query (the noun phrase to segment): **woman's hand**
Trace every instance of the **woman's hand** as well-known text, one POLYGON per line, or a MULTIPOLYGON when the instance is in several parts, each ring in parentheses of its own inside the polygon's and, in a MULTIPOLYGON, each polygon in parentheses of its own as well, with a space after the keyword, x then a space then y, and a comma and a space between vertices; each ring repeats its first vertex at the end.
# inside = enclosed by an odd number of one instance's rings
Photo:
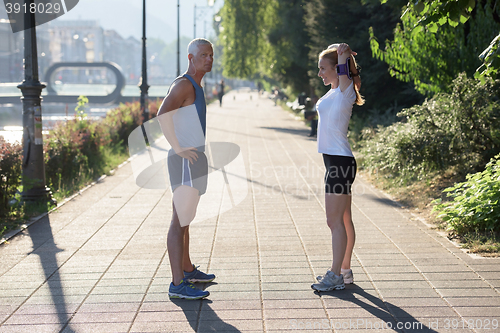
POLYGON ((348 52, 348 54, 351 54, 355 56, 357 55, 357 53, 351 50, 349 45, 345 43, 340 43, 337 49, 337 51, 338 55, 342 55, 344 52, 348 52))
POLYGON ((190 148, 182 148, 175 150, 176 154, 183 158, 188 159, 191 164, 195 164, 193 163, 196 162, 198 157, 197 150, 197 149, 193 147, 188 147, 190 148))
MULTIPOLYGON (((337 43, 338 44, 333 44, 329 45, 327 49, 329 49, 336 48, 338 53, 338 49, 341 44, 337 43)), ((355 56, 358 54, 356 52, 351 50, 351 54, 355 56)), ((346 45, 348 44, 343 43, 346 45)))

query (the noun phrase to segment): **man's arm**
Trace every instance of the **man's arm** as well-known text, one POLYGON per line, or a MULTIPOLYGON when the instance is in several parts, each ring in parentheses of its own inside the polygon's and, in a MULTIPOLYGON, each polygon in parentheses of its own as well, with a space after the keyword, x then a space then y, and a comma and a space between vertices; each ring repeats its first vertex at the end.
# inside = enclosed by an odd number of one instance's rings
POLYGON ((164 99, 157 114, 157 118, 163 133, 167 140, 178 155, 189 160, 192 163, 197 160, 196 147, 181 147, 176 136, 173 120, 173 116, 179 108, 190 105, 195 101, 193 85, 186 79, 182 79, 174 83, 168 94, 164 99))

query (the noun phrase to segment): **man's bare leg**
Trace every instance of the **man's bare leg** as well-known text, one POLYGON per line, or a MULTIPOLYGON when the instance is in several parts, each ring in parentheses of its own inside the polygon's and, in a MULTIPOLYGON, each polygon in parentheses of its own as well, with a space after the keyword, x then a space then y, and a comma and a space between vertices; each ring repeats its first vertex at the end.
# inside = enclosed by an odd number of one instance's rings
POLYGON ((193 265, 190 259, 189 250, 189 226, 187 226, 184 235, 184 239, 183 258, 183 271, 186 272, 190 272, 194 270, 193 265))
POLYGON ((172 219, 169 230, 167 236, 167 246, 170 263, 172 274, 173 285, 179 285, 184 277, 183 269, 182 264, 182 259, 184 256, 184 244, 185 232, 188 227, 181 227, 179 221, 178 217, 176 212, 175 205, 173 205, 173 214, 172 219))
POLYGON ((196 209, 200 198, 198 189, 183 185, 179 187, 174 191, 173 198, 173 213, 172 220, 167 237, 167 245, 172 273, 173 284, 177 286, 184 277, 184 271, 189 272, 193 270, 193 266, 190 260, 189 251, 189 233, 188 228, 189 224, 194 218, 196 213, 196 209))

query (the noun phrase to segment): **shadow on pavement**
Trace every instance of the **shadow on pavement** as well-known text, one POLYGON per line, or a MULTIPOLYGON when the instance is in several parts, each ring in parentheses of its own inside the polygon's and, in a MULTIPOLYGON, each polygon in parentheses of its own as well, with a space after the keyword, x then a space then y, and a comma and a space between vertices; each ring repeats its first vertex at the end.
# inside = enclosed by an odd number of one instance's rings
POLYGON ((340 326, 344 324, 350 325, 349 329, 353 328, 361 330, 370 329, 377 329, 384 330, 391 329, 398 332, 427 332, 432 333, 437 331, 433 330, 401 308, 379 298, 367 292, 362 288, 354 284, 346 285, 346 289, 342 290, 337 290, 326 292, 321 292, 322 297, 326 295, 349 302, 353 303, 380 319, 380 321, 376 321, 369 318, 357 318, 354 316, 350 318, 340 319, 331 319, 335 321, 331 325, 336 329, 345 329, 344 327, 335 327, 337 324, 340 326))
POLYGON ((171 299, 172 302, 182 309, 192 329, 196 332, 202 331, 203 332, 241 332, 237 328, 223 321, 209 305, 213 302, 209 299, 197 300, 197 301, 181 299, 171 299), (197 306, 193 306, 194 302, 197 306))
POLYGON ((374 195, 369 194, 365 194, 365 196, 369 198, 369 199, 377 202, 391 207, 399 208, 402 206, 397 202, 388 198, 381 198, 374 195))
MULTIPOLYGON (((309 135, 310 131, 311 130, 306 128, 302 129, 294 129, 275 127, 262 127, 260 128, 277 131, 284 133, 298 135, 303 137, 305 136, 306 137, 309 135)), ((316 140, 315 137, 314 140, 316 140)))
POLYGON ((309 192, 305 192, 304 188, 299 189, 292 187, 292 189, 287 191, 283 191, 279 185, 272 185, 266 184, 256 180, 252 180, 251 178, 246 178, 248 183, 252 183, 263 188, 262 191, 259 187, 256 191, 260 196, 264 190, 264 194, 283 194, 291 196, 299 200, 310 200, 313 195, 309 192), (293 193, 294 191, 300 194, 293 193))
POLYGON ((57 259, 57 253, 64 251, 55 244, 50 223, 50 219, 47 215, 43 220, 39 221, 28 228, 28 232, 33 244, 33 250, 29 255, 38 255, 44 272, 46 282, 49 288, 52 304, 55 308, 61 329, 66 333, 71 333, 76 332, 68 325, 71 315, 68 310, 60 275, 59 270, 59 265, 57 259))

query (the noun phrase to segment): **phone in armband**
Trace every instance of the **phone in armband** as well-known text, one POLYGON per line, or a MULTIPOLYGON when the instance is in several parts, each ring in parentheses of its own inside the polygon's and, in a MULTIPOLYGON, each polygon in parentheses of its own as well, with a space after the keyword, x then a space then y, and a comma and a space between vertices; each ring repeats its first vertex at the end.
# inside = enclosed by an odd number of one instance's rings
POLYGON ((348 80, 352 80, 352 77, 349 69, 349 65, 350 57, 348 57, 345 64, 338 64, 336 68, 337 74, 340 75, 348 75, 346 76, 350 79, 348 80))

